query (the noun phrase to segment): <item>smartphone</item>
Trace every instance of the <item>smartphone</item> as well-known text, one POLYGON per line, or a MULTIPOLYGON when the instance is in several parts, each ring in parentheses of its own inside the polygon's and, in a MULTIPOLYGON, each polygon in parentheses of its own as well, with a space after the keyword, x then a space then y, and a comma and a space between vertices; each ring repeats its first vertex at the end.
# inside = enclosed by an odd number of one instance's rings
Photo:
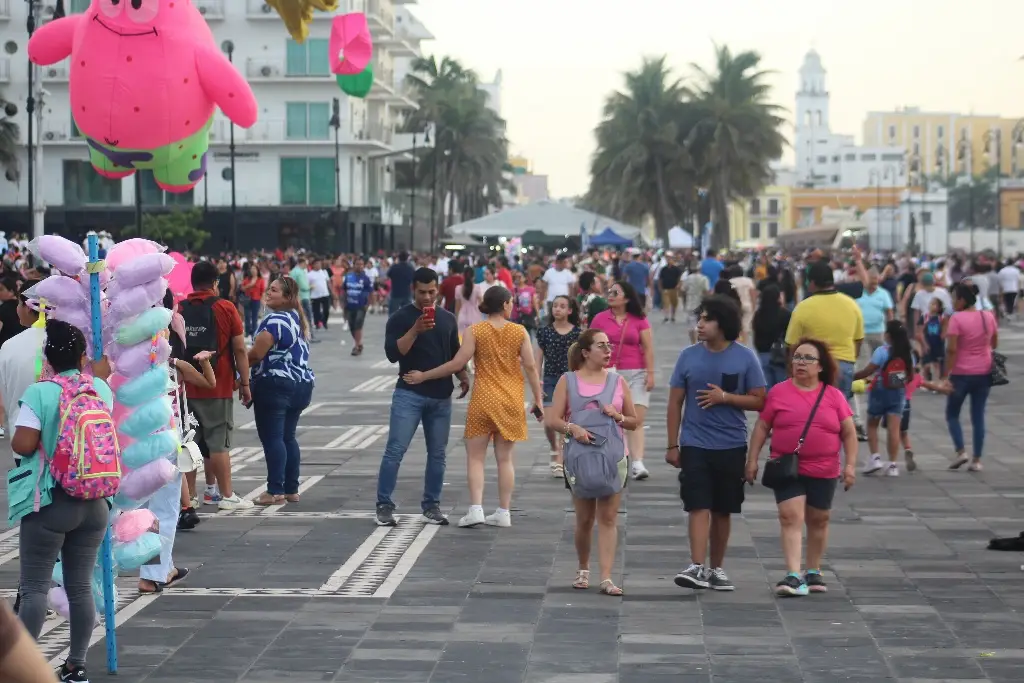
POLYGON ((607 441, 606 437, 598 435, 588 431, 588 435, 590 440, 588 445, 593 445, 599 447, 605 445, 607 441))
POLYGON ((542 409, 538 406, 534 405, 531 411, 535 418, 539 420, 543 419, 544 413, 542 409))
POLYGON ((435 321, 436 310, 435 306, 431 305, 422 309, 422 315, 428 320, 435 321))

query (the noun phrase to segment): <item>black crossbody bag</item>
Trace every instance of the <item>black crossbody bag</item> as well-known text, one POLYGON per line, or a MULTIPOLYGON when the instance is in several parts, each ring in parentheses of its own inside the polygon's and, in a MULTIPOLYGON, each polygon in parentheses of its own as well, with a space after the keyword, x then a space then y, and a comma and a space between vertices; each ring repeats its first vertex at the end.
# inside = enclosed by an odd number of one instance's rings
POLYGON ((762 478, 762 485, 774 490, 783 488, 797 480, 799 473, 799 453, 811 426, 812 422, 826 390, 828 385, 823 384, 816 400, 811 410, 803 430, 793 451, 776 458, 771 458, 766 462, 762 478))

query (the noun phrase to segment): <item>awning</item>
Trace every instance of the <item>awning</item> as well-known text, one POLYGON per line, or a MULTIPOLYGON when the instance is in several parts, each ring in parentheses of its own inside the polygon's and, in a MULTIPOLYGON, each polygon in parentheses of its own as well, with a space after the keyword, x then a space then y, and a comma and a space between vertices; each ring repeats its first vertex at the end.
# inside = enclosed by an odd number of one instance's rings
POLYGON ((634 245, 632 240, 621 236, 609 227, 604 229, 601 233, 588 237, 588 244, 594 246, 628 247, 634 245))
POLYGON ((565 204, 547 201, 541 201, 522 206, 514 207, 486 216, 457 224, 447 229, 453 237, 468 235, 484 237, 519 237, 532 230, 550 236, 575 237, 580 235, 581 225, 587 226, 589 235, 610 228, 620 237, 631 240, 639 239, 640 229, 600 215, 565 204))

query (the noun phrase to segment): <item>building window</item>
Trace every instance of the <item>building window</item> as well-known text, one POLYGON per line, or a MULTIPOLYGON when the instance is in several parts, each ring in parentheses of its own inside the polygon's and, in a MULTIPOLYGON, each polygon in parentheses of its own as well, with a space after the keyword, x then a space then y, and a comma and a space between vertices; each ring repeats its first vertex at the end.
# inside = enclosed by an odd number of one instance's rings
POLYGON ((97 173, 89 162, 76 160, 63 160, 64 202, 65 207, 74 207, 86 205, 118 205, 122 203, 122 183, 120 179, 115 180, 105 178, 97 173))
POLYGON ((69 13, 83 13, 87 10, 90 5, 91 0, 71 0, 69 9, 69 13))
POLYGON ((862 154, 860 158, 861 161, 875 161, 876 159, 876 154, 862 154))
POLYGON ((336 204, 336 184, 334 159, 329 157, 281 157, 280 162, 280 204, 285 205, 332 206, 336 204))
POLYGON ((760 239, 760 222, 752 222, 750 225, 750 239, 760 239))
POLYGON ((913 138, 915 139, 919 139, 920 137, 920 126, 916 124, 913 128, 913 138))
POLYGON ((837 175, 833 175, 832 177, 831 175, 831 182, 834 183, 839 183, 841 178, 837 175))
POLYGON ((920 153, 920 144, 916 141, 913 145, 913 154, 915 155, 919 155, 920 153))
POLYGON ((932 215, 930 211, 921 211, 921 218, 922 226, 926 226, 932 223, 932 215))
POLYGON ((774 216, 778 215, 779 209, 779 201, 776 199, 770 199, 768 203, 768 213, 770 216, 774 216))
POLYGON ((329 60, 328 39, 308 38, 302 45, 288 38, 286 48, 286 75, 299 77, 312 76, 329 76, 329 60))
POLYGON ((760 200, 758 199, 752 199, 750 205, 750 211, 752 215, 760 215, 761 211, 760 200))
POLYGON ((840 160, 840 156, 838 155, 834 155, 832 159, 832 160, 834 163, 838 163, 840 160))
POLYGON ((138 170, 142 192, 141 197, 143 206, 194 206, 194 188, 182 193, 166 192, 158 186, 151 170, 138 170))
POLYGON ((819 127, 823 125, 823 119, 822 112, 821 110, 817 110, 816 115, 816 122, 819 127))
POLYGON ((892 125, 890 125, 888 130, 889 136, 890 141, 894 141, 896 137, 896 126, 892 125))
POLYGON ((852 162, 856 161, 856 154, 846 154, 844 160, 848 162, 852 162))
POLYGON ((77 126, 72 115, 71 120, 70 133, 70 137, 75 139, 84 137, 81 133, 77 126))
POLYGON ((943 125, 939 125, 938 127, 937 125, 937 137, 941 140, 944 136, 944 127, 943 125))
POLYGON ((798 227, 808 227, 813 225, 815 217, 815 209, 812 207, 798 207, 799 217, 798 227))
POLYGON ((768 236, 771 240, 778 236, 778 222, 770 222, 768 225, 768 236))
POLYGON ((326 103, 286 102, 286 140, 329 140, 330 106, 326 103))
POLYGON ((827 164, 828 160, 827 156, 818 156, 817 159, 817 163, 822 164, 827 164))
MULTIPOLYGON (((881 155, 881 160, 890 162, 894 161, 898 162, 903 161, 904 157, 904 153, 897 153, 893 154, 885 154, 881 155)), ((915 143, 915 149, 918 145, 918 143, 915 143)))

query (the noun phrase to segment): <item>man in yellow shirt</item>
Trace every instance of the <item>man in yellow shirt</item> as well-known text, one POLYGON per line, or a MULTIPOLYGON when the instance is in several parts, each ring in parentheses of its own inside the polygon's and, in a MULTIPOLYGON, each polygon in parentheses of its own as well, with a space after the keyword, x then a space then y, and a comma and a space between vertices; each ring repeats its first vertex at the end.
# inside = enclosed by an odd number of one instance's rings
POLYGON ((808 267, 806 276, 810 295, 798 304, 792 313, 785 339, 787 346, 793 347, 803 338, 817 339, 826 343, 839 366, 839 388, 848 399, 852 398, 852 385, 855 366, 864 336, 863 316, 859 306, 855 300, 836 290, 832 270, 826 261, 816 261, 808 267))

